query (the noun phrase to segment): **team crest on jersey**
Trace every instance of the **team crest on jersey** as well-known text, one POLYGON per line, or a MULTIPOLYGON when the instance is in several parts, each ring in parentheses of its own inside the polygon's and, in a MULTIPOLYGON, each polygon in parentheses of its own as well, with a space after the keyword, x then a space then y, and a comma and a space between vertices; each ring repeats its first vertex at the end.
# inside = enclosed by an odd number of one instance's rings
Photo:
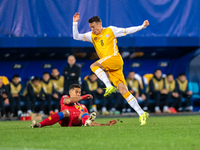
POLYGON ((95 37, 94 39, 96 42, 97 38, 97 37, 95 37))
POLYGON ((108 38, 109 36, 109 34, 104 35, 108 38))

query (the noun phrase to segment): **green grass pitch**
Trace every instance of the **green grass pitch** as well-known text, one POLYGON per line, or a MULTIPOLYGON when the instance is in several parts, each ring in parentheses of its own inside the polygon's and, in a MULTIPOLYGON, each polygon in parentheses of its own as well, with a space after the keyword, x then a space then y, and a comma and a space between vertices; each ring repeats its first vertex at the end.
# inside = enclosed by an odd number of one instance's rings
MULTIPOLYGON (((95 127, 61 127, 58 123, 52 126, 42 128, 38 128, 30 129, 31 121, 8 121, 0 122, 0 150, 169 150, 200 150, 200 115, 190 116, 150 117, 147 122, 147 125, 143 126, 140 126, 137 117, 131 118, 118 118, 123 121, 123 123, 119 122, 113 126, 95 127)), ((99 119, 96 119, 97 122, 106 123, 111 119, 109 118, 103 118, 99 119)))

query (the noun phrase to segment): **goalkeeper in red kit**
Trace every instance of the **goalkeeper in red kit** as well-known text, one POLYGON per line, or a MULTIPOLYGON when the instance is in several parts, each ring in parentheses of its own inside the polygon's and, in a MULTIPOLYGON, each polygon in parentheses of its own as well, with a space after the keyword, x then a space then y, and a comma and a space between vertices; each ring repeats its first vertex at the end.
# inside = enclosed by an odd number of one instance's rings
POLYGON ((116 120, 112 120, 110 121, 106 124, 102 124, 95 122, 94 121, 96 117, 96 113, 94 112, 89 115, 88 111, 85 105, 78 103, 78 101, 82 100, 86 100, 90 98, 93 98, 92 95, 88 94, 81 96, 81 86, 77 84, 72 84, 69 88, 69 96, 67 95, 62 96, 61 101, 60 99, 61 111, 58 113, 54 114, 40 122, 39 123, 34 120, 32 122, 31 128, 42 127, 52 125, 58 122, 62 127, 65 126, 71 127, 74 126, 80 126, 84 125, 85 126, 109 126, 113 125, 117 122, 116 120))

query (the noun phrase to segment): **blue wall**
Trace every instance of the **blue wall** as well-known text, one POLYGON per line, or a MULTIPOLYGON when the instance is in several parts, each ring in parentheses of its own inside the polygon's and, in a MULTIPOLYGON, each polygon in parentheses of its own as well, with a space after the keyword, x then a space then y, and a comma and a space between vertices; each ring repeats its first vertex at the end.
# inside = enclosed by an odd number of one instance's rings
POLYGON ((105 27, 112 25, 120 27, 126 27, 140 25, 147 19, 150 21, 150 26, 144 30, 124 38, 119 38, 119 46, 127 46, 125 47, 134 46, 200 46, 200 26, 199 28, 200 20, 200 1, 198 0, 124 0, 71 0, 73 1, 65 0, 33 0, 29 1, 25 0, 2 0, 0 3, 0 47, 87 47, 91 47, 91 44, 82 42, 74 41, 72 38, 72 18, 75 12, 80 12, 79 28, 80 32, 86 32, 90 30, 87 21, 91 17, 95 15, 100 16, 105 27))

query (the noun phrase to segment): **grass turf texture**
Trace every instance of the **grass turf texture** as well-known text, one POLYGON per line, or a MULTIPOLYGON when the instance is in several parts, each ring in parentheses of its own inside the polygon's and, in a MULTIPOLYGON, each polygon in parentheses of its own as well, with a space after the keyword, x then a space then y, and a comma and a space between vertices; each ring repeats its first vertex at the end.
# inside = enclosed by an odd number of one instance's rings
MULTIPOLYGON (((169 149, 171 150, 200 149, 200 116, 172 116, 170 117, 150 117, 147 122, 147 125, 143 126, 139 126, 138 118, 118 118, 124 122, 122 124, 119 120, 114 126, 96 127, 61 127, 58 123, 52 126, 30 129, 31 122, 29 121, 25 122, 21 121, 10 121, 0 122, 0 150, 17 150, 21 149, 32 150, 45 150, 49 149, 54 150, 60 150, 64 149, 75 150, 107 150, 114 149, 112 150, 124 149, 128 150, 132 149, 147 150, 165 150, 169 149)), ((108 118, 104 118, 100 119, 96 119, 97 122, 106 123, 111 119, 108 118)))

